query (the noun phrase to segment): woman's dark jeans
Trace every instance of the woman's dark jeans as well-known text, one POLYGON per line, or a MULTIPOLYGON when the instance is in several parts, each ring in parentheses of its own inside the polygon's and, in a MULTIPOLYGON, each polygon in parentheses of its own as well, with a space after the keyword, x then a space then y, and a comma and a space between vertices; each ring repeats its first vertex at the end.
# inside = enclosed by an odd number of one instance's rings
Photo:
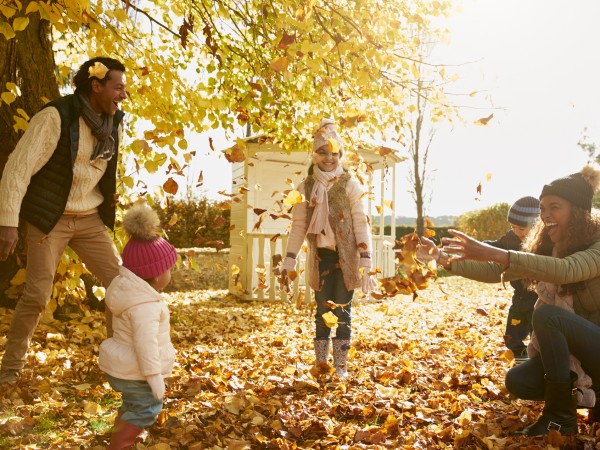
POLYGON ((317 305, 315 317, 316 333, 316 339, 329 339, 331 331, 331 329, 325 325, 322 315, 330 311, 338 318, 338 325, 336 331, 336 339, 350 339, 351 335, 351 302, 354 290, 348 291, 345 286, 342 271, 339 265, 339 254, 335 251, 323 248, 318 248, 319 266, 319 270, 322 287, 320 291, 315 291, 315 297, 317 305), (325 304, 328 300, 338 304, 346 304, 342 306, 333 309, 328 308, 325 304))
POLYGON ((570 371, 569 358, 571 353, 579 360, 584 371, 592 378, 594 387, 597 392, 600 385, 600 327, 576 314, 554 305, 541 305, 533 311, 533 328, 539 343, 540 355, 511 368, 507 373, 505 383, 508 391, 519 398, 534 400, 544 400, 544 376, 555 382, 570 382, 570 371))

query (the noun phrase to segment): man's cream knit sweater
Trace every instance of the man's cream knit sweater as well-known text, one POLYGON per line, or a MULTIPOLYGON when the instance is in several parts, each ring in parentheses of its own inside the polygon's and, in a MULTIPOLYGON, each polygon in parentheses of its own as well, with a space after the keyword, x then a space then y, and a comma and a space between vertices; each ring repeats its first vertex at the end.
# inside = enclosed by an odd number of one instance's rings
MULTIPOLYGON (((32 176, 40 170, 49 160, 55 150, 60 137, 60 117, 57 109, 53 107, 48 107, 43 109, 32 118, 26 131, 7 161, 0 183, 0 226, 18 227, 20 208, 32 176)), ((96 212, 98 207, 103 201, 103 197, 98 188, 98 183, 105 172, 107 165, 107 161, 98 161, 91 165, 90 160, 96 140, 89 127, 81 117, 79 123, 79 144, 77 156, 73 169, 73 181, 64 214, 90 214, 96 212)))

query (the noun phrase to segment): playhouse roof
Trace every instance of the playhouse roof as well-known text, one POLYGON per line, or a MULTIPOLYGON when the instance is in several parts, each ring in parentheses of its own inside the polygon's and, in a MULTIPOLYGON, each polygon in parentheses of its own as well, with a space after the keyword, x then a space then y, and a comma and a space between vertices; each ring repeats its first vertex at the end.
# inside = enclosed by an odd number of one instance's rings
MULTIPOLYGON (((299 149, 292 149, 289 153, 281 149, 280 145, 264 135, 257 135, 244 138, 247 148, 249 158, 254 158, 263 161, 271 161, 293 163, 308 163, 311 156, 310 153, 299 149)), ((361 142, 357 151, 364 160, 369 164, 374 167, 380 166, 386 159, 388 163, 394 164, 404 161, 408 157, 399 155, 399 150, 387 146, 370 144, 365 142, 361 142)))

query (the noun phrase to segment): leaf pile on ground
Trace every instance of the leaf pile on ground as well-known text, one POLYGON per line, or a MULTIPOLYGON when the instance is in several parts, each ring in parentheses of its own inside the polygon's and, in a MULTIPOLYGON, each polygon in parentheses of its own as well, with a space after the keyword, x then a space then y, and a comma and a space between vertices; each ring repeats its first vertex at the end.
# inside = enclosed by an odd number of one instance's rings
MULTIPOLYGON (((167 393, 163 411, 138 449, 367 449, 433 449, 438 448, 531 449, 571 448, 600 449, 598 425, 585 425, 586 410, 580 410, 581 434, 567 439, 556 432, 545 438, 517 437, 511 433, 538 416, 542 403, 511 399, 503 386, 504 373, 514 362, 501 343, 511 292, 496 285, 485 285, 455 277, 440 279, 415 298, 403 296, 381 302, 356 301, 353 307, 353 345, 349 356, 349 379, 315 379, 311 373, 313 361, 313 307, 309 304, 298 310, 295 304, 239 301, 222 291, 192 291, 165 294, 172 313, 172 339, 178 351, 177 365, 167 393)), ((101 449, 107 445, 120 398, 105 382, 97 366, 98 347, 104 337, 103 314, 92 312, 67 322, 47 321, 38 327, 28 358, 28 366, 16 385, 3 385, 0 394, 0 448, 70 448, 101 449)), ((5 336, 12 312, 0 310, 0 336, 5 336)))

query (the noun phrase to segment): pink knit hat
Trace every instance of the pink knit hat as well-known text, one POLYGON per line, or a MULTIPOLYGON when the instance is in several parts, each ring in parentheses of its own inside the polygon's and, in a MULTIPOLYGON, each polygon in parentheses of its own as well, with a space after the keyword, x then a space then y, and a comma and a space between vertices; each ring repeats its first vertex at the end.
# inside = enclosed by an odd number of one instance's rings
POLYGON ((175 248, 158 234, 159 218, 155 211, 146 204, 136 204, 128 210, 123 221, 123 226, 126 232, 130 237, 122 252, 122 265, 144 280, 150 279, 162 274, 172 268, 177 260, 177 253, 175 248))

